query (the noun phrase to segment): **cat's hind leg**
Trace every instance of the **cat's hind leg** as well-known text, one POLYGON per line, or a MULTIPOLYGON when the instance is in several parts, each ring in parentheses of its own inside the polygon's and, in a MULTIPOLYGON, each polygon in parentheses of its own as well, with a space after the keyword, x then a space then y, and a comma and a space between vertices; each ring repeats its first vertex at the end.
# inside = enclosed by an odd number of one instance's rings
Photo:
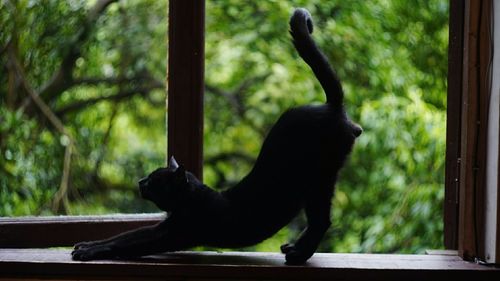
POLYGON ((308 226, 303 232, 295 244, 285 244, 281 246, 281 250, 286 256, 286 264, 300 264, 304 263, 313 255, 325 233, 331 224, 330 218, 331 200, 331 196, 325 196, 323 197, 316 197, 316 200, 309 201, 305 209, 308 226))

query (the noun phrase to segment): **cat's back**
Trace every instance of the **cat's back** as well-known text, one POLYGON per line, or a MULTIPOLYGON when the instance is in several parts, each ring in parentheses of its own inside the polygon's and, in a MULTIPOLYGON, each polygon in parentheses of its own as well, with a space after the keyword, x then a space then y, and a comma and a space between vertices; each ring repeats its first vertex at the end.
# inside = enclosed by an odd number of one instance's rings
POLYGON ((334 107, 327 104, 320 105, 306 105, 289 109, 282 114, 272 129, 270 133, 276 128, 281 128, 285 130, 289 130, 291 134, 295 134, 302 137, 301 132, 313 133, 316 131, 321 131, 333 133, 331 130, 336 130, 336 128, 343 120, 345 115, 342 108, 334 107))
POLYGON ((343 109, 325 104, 323 105, 309 105, 293 108, 283 113, 271 130, 264 142, 259 158, 264 158, 273 157, 281 152, 282 156, 289 155, 293 155, 304 160, 309 159, 313 159, 321 154, 328 153, 334 147, 341 149, 344 143, 348 143, 353 142, 354 137, 346 132, 350 124, 343 109))
POLYGON ((333 184, 337 173, 351 149, 355 138, 352 132, 352 124, 346 116, 343 108, 326 104, 322 105, 306 105, 290 109, 283 113, 271 129, 265 139, 254 166, 250 172, 241 182, 226 193, 230 197, 243 201, 247 198, 260 197, 267 198, 271 201, 284 195, 281 191, 286 191, 288 197, 293 193, 300 197, 303 193, 302 187, 313 185, 322 182, 321 186, 333 184))
POLYGON ((250 176, 260 181, 284 181, 288 184, 293 184, 301 182, 302 178, 306 178, 320 170, 328 176, 335 174, 337 169, 342 163, 350 150, 355 138, 349 128, 351 125, 342 108, 325 105, 309 105, 293 108, 283 113, 269 132, 263 144, 259 155, 250 176))

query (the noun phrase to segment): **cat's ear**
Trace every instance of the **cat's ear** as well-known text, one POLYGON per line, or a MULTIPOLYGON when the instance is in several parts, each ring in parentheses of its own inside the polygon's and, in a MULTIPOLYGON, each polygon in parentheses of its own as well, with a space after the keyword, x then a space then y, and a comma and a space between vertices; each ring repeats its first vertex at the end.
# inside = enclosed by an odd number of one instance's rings
POLYGON ((178 166, 174 173, 174 182, 176 185, 180 185, 185 184, 188 182, 187 176, 185 168, 182 165, 178 165, 178 166))
POLYGON ((175 170, 179 168, 179 165, 175 159, 174 156, 171 156, 169 160, 168 167, 168 168, 172 168, 170 169, 175 170))

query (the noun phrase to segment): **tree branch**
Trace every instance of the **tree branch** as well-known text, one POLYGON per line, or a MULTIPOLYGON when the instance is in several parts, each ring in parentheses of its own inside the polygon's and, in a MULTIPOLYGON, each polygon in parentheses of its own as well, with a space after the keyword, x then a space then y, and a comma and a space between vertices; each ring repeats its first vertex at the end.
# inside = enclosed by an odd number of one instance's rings
POLYGON ((17 74, 17 77, 20 81, 23 87, 40 110, 47 118, 51 123, 62 135, 67 137, 69 143, 65 144, 65 151, 63 168, 60 186, 54 197, 53 204, 53 209, 59 213, 63 213, 66 214, 68 210, 68 196, 71 159, 74 152, 74 140, 58 117, 54 114, 50 108, 31 87, 26 79, 24 70, 15 56, 11 56, 11 61, 17 74))
POLYGON ((9 43, 8 41, 4 46, 0 47, 0 55, 1 57, 4 53, 5 51, 6 53, 8 46, 9 48, 10 41, 9 39, 9 43))
POLYGON ((133 77, 89 77, 77 78, 73 79, 73 85, 97 85, 102 84, 117 85, 130 84, 136 82, 142 83, 152 87, 153 88, 164 88, 166 83, 152 76, 147 70, 143 70, 142 72, 137 75, 133 77))
POLYGON ((211 156, 205 158, 204 163, 212 167, 217 177, 217 180, 214 187, 219 189, 223 189, 236 183, 232 181, 228 181, 225 174, 217 165, 218 162, 225 162, 235 160, 247 162, 248 164, 252 164, 255 162, 255 158, 250 155, 243 152, 234 151, 230 152, 222 152, 218 154, 211 156))
POLYGON ((207 91, 217 95, 221 96, 227 99, 239 117, 243 118, 247 110, 246 106, 244 102, 244 95, 250 86, 254 84, 259 83, 266 79, 271 73, 264 73, 264 74, 249 78, 245 80, 240 84, 234 90, 230 91, 226 91, 216 87, 207 83, 205 85, 206 92, 207 91))
POLYGON ((90 85, 109 84, 118 84, 139 80, 136 78, 116 77, 86 77, 82 78, 75 78, 73 81, 73 85, 90 85))
MULTIPOLYGON (((96 22, 110 4, 119 0, 100 0, 90 9, 82 27, 73 41, 69 46, 66 55, 63 57, 62 62, 58 70, 53 75, 51 79, 38 91, 40 96, 49 102, 61 94, 65 90, 73 85, 73 71, 76 61, 81 55, 83 43, 87 40, 96 22)), ((22 104, 22 108, 25 108, 29 105, 30 99, 26 99, 22 104)))
POLYGON ((266 73, 249 78, 240 83, 234 90, 230 91, 226 91, 209 84, 205 83, 205 90, 210 93, 224 97, 230 104, 238 117, 246 124, 256 132, 263 136, 265 135, 267 130, 261 128, 254 123, 249 120, 245 115, 248 110, 247 104, 246 106, 245 101, 245 94, 250 86, 255 84, 260 83, 266 79, 271 73, 268 72, 266 73))
POLYGON ((113 127, 115 119, 118 114, 119 108, 118 106, 114 106, 110 117, 108 123, 108 125, 101 143, 101 145, 98 150, 98 155, 96 160, 94 166, 93 170, 90 175, 91 181, 94 185, 95 183, 97 187, 101 186, 98 184, 99 178, 99 171, 101 167, 108 149, 108 145, 113 127))
POLYGON ((155 89, 165 89, 165 83, 151 75, 147 70, 144 70, 135 77, 85 77, 76 79, 73 81, 73 85, 96 85, 103 84, 120 86, 120 90, 117 94, 99 97, 75 102, 65 106, 56 111, 57 116, 62 116, 70 112, 77 111, 84 107, 93 105, 101 101, 108 100, 112 100, 117 101, 128 98, 137 94, 146 95, 151 91, 155 89), (133 84, 142 84, 142 86, 137 86, 133 84), (127 88, 128 84, 131 86, 127 88))
POLYGON ((30 97, 38 107, 44 115, 50 122, 60 133, 69 137, 70 139, 70 135, 65 128, 63 124, 50 108, 40 97, 38 93, 34 90, 32 88, 29 84, 26 78, 24 70, 19 62, 15 56, 11 56, 10 59, 13 66, 17 74, 17 78, 20 80, 21 84, 30 97))
POLYGON ((211 156, 209 156, 204 159, 204 163, 207 164, 214 165, 218 162, 220 162, 232 160, 241 160, 246 162, 250 164, 254 163, 256 159, 250 155, 243 152, 233 151, 231 152, 222 152, 218 154, 211 156))
POLYGON ((125 90, 113 95, 103 96, 89 99, 72 103, 56 111, 57 116, 63 116, 68 113, 80 110, 84 108, 98 103, 105 100, 118 101, 131 97, 135 95, 140 95, 144 96, 150 93, 153 89, 158 89, 160 87, 150 86, 148 87, 137 87, 129 90, 125 90))

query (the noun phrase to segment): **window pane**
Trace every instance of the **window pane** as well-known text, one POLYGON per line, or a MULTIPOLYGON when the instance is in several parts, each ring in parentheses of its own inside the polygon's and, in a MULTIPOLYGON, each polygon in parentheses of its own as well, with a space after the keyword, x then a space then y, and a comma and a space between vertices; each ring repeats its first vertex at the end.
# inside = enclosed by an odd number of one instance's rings
MULTIPOLYGON (((316 25, 314 38, 337 70, 344 87, 346 108, 353 120, 360 123, 364 129, 345 168, 341 171, 333 206, 333 224, 320 247, 320 251, 353 252, 391 252, 420 253, 429 248, 442 248, 442 203, 444 191, 445 124, 448 32, 448 1, 319 1, 255 1, 251 4, 240 1, 207 1, 205 139, 204 173, 206 184, 222 189, 233 185, 251 169, 266 133, 285 109, 298 105, 323 103, 325 99, 319 84, 308 67, 297 55, 290 41, 288 22, 293 7, 304 6, 311 12, 316 25)), ((281 243, 296 237, 305 226, 304 218, 300 218, 274 238, 252 249, 276 251, 281 243)))
POLYGON ((0 36, 2 74, 0 78, 0 216, 67 214, 95 214, 123 212, 156 212, 157 208, 138 197, 137 180, 165 162, 165 98, 164 83, 166 68, 167 1, 144 1, 9 1, 2 5, 0 18, 3 27, 0 36), (25 88, 31 88, 47 106, 46 112, 29 100, 29 91, 25 88))

